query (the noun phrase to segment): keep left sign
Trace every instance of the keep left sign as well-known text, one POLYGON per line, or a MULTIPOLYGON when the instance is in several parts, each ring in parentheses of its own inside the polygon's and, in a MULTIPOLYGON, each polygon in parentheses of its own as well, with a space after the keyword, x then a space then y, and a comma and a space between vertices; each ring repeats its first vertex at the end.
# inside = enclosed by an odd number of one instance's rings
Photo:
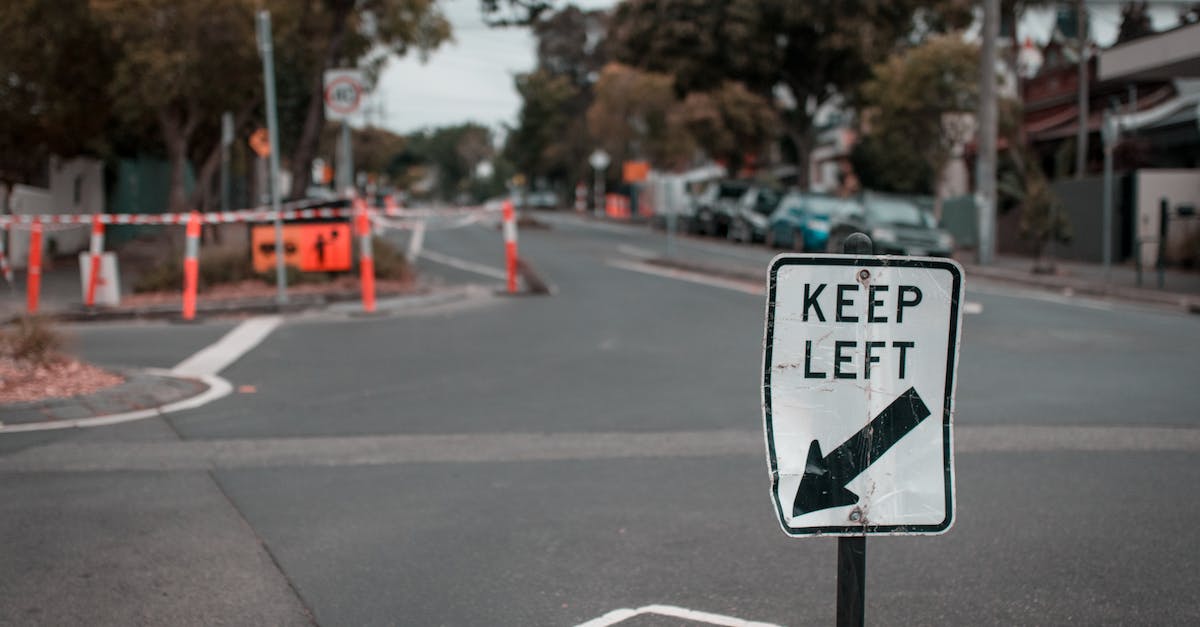
POLYGON ((780 255, 771 262, 766 316, 763 373, 764 424, 772 494, 779 521, 788 535, 936 534, 948 530, 954 518, 952 415, 961 324, 962 268, 946 259, 834 255, 780 255))

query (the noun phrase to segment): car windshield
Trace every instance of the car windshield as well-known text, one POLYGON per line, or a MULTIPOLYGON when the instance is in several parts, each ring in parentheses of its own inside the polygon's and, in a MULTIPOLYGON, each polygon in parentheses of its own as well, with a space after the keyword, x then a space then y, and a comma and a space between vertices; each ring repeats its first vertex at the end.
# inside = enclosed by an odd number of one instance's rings
POLYGON ((807 199, 806 208, 809 213, 814 216, 827 217, 841 214, 847 212, 851 207, 850 203, 843 199, 833 197, 819 196, 814 196, 807 199))
POLYGON ((764 188, 759 191, 756 199, 754 208, 756 212, 766 215, 771 213, 778 203, 780 197, 779 193, 773 190, 764 188))
POLYGON ((717 195, 718 198, 729 199, 736 199, 741 197, 748 189, 748 185, 724 183, 719 185, 717 195))
POLYGON ((927 228, 934 227, 932 217, 912 203, 904 200, 877 197, 870 199, 868 205, 871 216, 877 222, 890 225, 907 226, 915 226, 927 228))

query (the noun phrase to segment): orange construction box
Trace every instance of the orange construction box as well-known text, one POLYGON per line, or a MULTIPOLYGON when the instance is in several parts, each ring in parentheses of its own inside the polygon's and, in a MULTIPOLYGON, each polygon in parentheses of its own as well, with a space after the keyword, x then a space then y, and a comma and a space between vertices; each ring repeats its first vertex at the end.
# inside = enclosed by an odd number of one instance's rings
MULTIPOLYGON (((350 270, 352 265, 351 234, 349 225, 343 222, 331 223, 312 223, 283 225, 283 242, 285 254, 285 264, 297 268, 303 272, 333 272, 350 270)), ((276 268, 275 247, 275 227, 269 224, 253 226, 251 235, 252 257, 254 270, 261 273, 270 272, 276 268)))
POLYGON ((623 182, 628 183, 644 182, 647 178, 650 170, 649 162, 640 160, 628 161, 623 163, 623 182))

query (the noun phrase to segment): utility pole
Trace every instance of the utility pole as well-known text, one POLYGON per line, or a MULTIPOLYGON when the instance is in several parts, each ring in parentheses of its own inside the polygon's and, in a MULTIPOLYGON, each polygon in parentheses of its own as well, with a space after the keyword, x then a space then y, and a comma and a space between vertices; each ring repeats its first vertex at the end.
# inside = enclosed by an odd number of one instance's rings
POLYGON ((272 208, 274 215, 276 271, 277 277, 277 304, 284 305, 288 301, 284 246, 279 184, 279 146, 276 109, 275 80, 273 62, 273 50, 270 14, 266 9, 257 14, 258 40, 263 63, 264 73, 265 102, 270 150, 269 161, 268 187, 270 191, 272 208))
POLYGON ((1079 58, 1078 63, 1078 124, 1076 151, 1075 180, 1084 178, 1087 160, 1089 129, 1088 130, 1089 107, 1089 77, 1087 55, 1088 48, 1087 15, 1084 0, 1076 0, 1076 36, 1078 43, 1079 58))
POLYGON ((984 11, 983 44, 981 53, 980 96, 978 119, 978 151, 976 163, 976 202, 978 210, 978 243, 977 260, 980 265, 992 264, 995 255, 996 185, 996 141, 997 129, 996 66, 996 45, 999 27, 999 0, 983 0, 984 11))

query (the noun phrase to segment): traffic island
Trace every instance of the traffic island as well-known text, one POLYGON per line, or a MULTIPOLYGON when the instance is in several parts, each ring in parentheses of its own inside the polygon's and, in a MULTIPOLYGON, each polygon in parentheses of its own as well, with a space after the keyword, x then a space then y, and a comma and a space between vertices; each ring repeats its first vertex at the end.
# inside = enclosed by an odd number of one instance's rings
POLYGON ((23 402, 0 403, 0 433, 8 432, 97 426, 150 417, 178 409, 186 409, 188 402, 203 396, 227 393, 227 384, 219 386, 214 383, 224 381, 180 376, 159 370, 112 369, 110 374, 120 378, 120 383, 88 393, 23 402))

